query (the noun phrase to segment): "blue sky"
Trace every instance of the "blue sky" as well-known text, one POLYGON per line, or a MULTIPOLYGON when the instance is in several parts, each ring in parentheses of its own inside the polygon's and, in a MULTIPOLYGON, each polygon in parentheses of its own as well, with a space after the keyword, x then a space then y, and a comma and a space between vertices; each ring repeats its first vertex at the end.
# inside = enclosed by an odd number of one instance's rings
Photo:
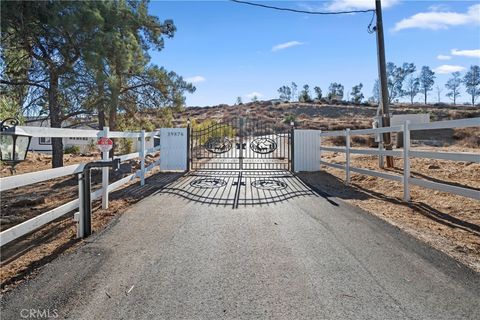
MULTIPOLYGON (((227 1, 151 1, 150 12, 162 19, 173 19, 177 30, 174 38, 166 40, 165 49, 160 52, 151 52, 152 62, 178 73, 193 82, 197 88, 196 92, 187 96, 187 106, 203 106, 224 103, 233 104, 239 95, 245 103, 255 94, 261 99, 278 98, 277 88, 295 81, 300 87, 306 84, 321 87, 325 93, 331 82, 341 82, 345 87, 345 93, 350 92, 352 86, 360 82, 364 84, 364 96, 371 96, 373 83, 377 76, 376 47, 375 35, 367 33, 367 26, 372 17, 371 13, 325 16, 318 16, 277 11, 238 4, 227 1)), ((452 71, 460 70, 463 74, 470 65, 480 64, 480 4, 476 1, 427 1, 383 0, 383 9, 387 60, 395 63, 414 62, 419 70, 422 65, 427 65, 436 71, 436 83, 443 89, 442 101, 449 102, 444 85, 452 71)), ((374 0, 294 1, 250 1, 259 3, 308 10, 345 10, 374 8, 374 0)), ((463 89, 460 101, 470 101, 463 89)), ((430 96, 430 101, 437 100, 435 89, 430 96)))

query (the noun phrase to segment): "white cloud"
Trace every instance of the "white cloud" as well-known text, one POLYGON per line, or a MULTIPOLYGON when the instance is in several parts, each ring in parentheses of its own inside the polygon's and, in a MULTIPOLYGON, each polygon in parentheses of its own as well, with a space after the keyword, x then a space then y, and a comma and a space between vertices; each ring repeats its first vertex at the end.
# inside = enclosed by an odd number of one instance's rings
POLYGON ((441 54, 437 56, 437 59, 440 60, 450 60, 452 57, 448 55, 441 55, 441 54))
POLYGON ((274 52, 285 49, 292 47, 297 46, 303 45, 304 43, 297 41, 291 41, 289 42, 288 42, 276 45, 273 47, 272 47, 271 51, 274 52))
POLYGON ((480 58, 480 49, 466 50, 464 50, 452 49, 451 52, 452 55, 459 56, 469 57, 480 58))
POLYGON ((197 75, 197 76, 190 77, 185 79, 185 81, 192 83, 200 83, 206 81, 206 78, 202 76, 197 75))
MULTIPOLYGON (((335 0, 327 4, 326 8, 330 11, 339 11, 360 10, 366 10, 375 8, 375 0, 335 0)), ((397 4, 400 0, 382 0, 382 8, 387 8, 397 4)))
POLYGON ((460 66, 456 65, 442 65, 434 69, 433 70, 433 71, 439 74, 449 74, 455 72, 459 72, 465 70, 465 67, 460 66))
POLYGON ((248 94, 247 94, 244 96, 250 99, 252 99, 254 97, 260 98, 263 97, 263 94, 253 91, 255 92, 252 92, 248 94))
POLYGON ((480 5, 478 4, 469 7, 466 13, 439 11, 434 11, 418 13, 408 18, 402 20, 396 24, 393 30, 398 31, 405 29, 415 28, 437 30, 442 29, 446 29, 452 26, 455 26, 471 24, 480 24, 480 5))

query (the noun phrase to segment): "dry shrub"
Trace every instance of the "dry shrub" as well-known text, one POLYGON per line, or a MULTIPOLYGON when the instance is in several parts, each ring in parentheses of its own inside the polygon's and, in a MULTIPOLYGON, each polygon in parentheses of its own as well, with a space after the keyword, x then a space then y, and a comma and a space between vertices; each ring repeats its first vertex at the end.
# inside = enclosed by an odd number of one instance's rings
POLYGON ((472 128, 468 128, 464 129, 456 129, 454 135, 454 139, 461 145, 466 146, 464 147, 476 148, 480 147, 480 136, 479 131, 472 128))
POLYGON ((454 129, 454 131, 453 138, 461 144, 467 147, 477 148, 480 147, 480 130, 477 128, 463 128, 459 129, 454 129))
POLYGON ((328 124, 328 130, 331 131, 343 130, 347 128, 349 128, 349 126, 344 124, 336 123, 332 123, 328 124))
POLYGON ((334 136, 336 137, 331 137, 327 139, 329 142, 336 146, 345 146, 346 144, 346 140, 345 136, 334 136))
POLYGON ((370 144, 369 137, 367 136, 352 136, 351 138, 352 146, 369 146, 370 144))

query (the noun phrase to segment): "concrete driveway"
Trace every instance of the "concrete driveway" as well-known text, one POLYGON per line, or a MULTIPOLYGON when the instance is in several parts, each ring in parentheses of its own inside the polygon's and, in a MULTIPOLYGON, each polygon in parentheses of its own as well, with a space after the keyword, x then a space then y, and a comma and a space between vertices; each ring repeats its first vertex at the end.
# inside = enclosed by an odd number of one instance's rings
POLYGON ((233 172, 212 173, 200 172, 183 177, 132 207, 105 231, 90 238, 85 245, 74 253, 63 256, 43 268, 35 279, 26 282, 1 298, 2 319, 21 319, 27 310, 48 310, 50 314, 75 319, 373 319, 480 319, 480 277, 445 255, 421 243, 377 218, 311 189, 287 172, 233 172))

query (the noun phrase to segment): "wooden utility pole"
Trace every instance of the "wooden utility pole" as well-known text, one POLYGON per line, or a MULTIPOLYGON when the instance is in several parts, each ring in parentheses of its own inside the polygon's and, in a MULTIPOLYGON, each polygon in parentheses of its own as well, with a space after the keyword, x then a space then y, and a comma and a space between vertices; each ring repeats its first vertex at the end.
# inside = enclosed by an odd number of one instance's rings
MULTIPOLYGON (((375 0, 376 12, 376 25, 377 47, 378 70, 379 74, 380 84, 380 98, 379 102, 382 108, 382 127, 390 127, 389 98, 387 80, 386 66, 385 51, 384 38, 382 14, 381 4, 381 0, 375 0)), ((383 139, 384 145, 386 150, 392 150, 391 137, 391 133, 383 133, 383 139)), ((394 165, 392 156, 387 156, 387 167, 393 167, 394 165)))

